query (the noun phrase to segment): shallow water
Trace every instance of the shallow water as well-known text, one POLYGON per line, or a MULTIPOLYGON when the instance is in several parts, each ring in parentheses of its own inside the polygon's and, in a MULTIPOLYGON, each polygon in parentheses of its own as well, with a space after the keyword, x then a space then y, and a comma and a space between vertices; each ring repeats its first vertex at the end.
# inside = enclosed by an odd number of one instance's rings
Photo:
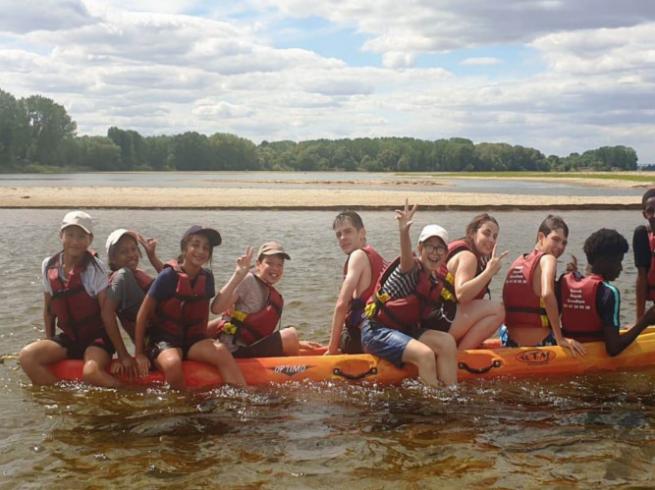
MULTIPOLYGON (((624 373, 568 379, 473 381, 453 391, 427 389, 412 380, 398 388, 320 383, 271 386, 251 391, 220 388, 208 393, 187 395, 160 389, 118 392, 72 385, 52 388, 32 388, 12 357, 0 365, 0 411, 0 488, 73 488, 133 486, 148 488, 195 488, 208 485, 230 488, 375 488, 482 487, 501 488, 650 486, 655 478, 655 379, 652 372, 624 373)), ((178 237, 190 223, 199 222, 218 227, 225 243, 218 250, 212 266, 219 285, 229 277, 236 255, 246 246, 271 238, 280 238, 291 255, 280 288, 286 299, 284 325, 297 325, 304 338, 326 342, 329 318, 338 290, 343 259, 330 229, 334 212, 218 211, 92 211, 96 222, 97 249, 104 257, 104 240, 112 228, 130 226, 160 240, 159 254, 166 260, 177 252, 178 237)), ((11 355, 38 336, 42 321, 39 267, 43 257, 57 250, 57 230, 62 210, 0 210, 3 250, 0 260, 5 286, 0 291, 0 336, 3 354, 11 355)), ((602 226, 616 228, 630 240, 633 228, 642 222, 635 211, 561 212, 572 230, 568 252, 575 252, 582 261, 581 244, 588 234, 602 226)), ((531 248, 538 223, 546 212, 495 212, 501 226, 500 250, 509 249, 512 257, 531 248)), ((397 232, 392 212, 362 212, 370 241, 391 259, 397 249, 397 232)), ((460 235, 472 213, 455 212, 439 213, 418 213, 413 236, 428 222, 442 223, 454 237, 460 235)), ((635 267, 629 254, 617 284, 623 292, 623 321, 633 320, 635 267)), ((492 283, 492 294, 499 297, 500 279, 492 283)))

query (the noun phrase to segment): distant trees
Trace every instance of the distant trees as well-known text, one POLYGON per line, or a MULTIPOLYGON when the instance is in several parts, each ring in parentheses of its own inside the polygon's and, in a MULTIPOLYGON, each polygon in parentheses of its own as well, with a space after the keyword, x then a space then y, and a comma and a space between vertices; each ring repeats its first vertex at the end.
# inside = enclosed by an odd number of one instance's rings
POLYGON ((218 132, 209 136, 191 131, 175 135, 143 136, 134 130, 109 127, 106 136, 76 136, 76 124, 67 113, 64 107, 45 97, 37 95, 18 100, 12 95, 0 89, 0 171, 21 171, 34 164, 46 166, 105 171, 132 170, 285 170, 308 171, 391 171, 399 172, 488 171, 518 171, 633 170, 637 168, 637 155, 634 149, 624 146, 607 146, 563 157, 552 155, 546 156, 537 149, 504 143, 475 143, 465 138, 440 139, 432 141, 398 137, 342 139, 336 140, 321 139, 298 142, 289 141, 263 142, 258 145, 247 139, 231 134, 218 132))

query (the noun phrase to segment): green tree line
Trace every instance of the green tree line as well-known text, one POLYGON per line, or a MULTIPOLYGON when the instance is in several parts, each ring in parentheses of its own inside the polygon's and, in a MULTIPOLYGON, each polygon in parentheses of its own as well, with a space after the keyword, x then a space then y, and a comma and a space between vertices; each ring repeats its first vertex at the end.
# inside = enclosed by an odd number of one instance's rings
POLYGON ((218 133, 208 136, 194 131, 173 135, 144 136, 133 130, 110 127, 106 136, 78 136, 76 124, 61 105, 48 98, 37 95, 19 99, 0 89, 0 171, 34 171, 58 168, 101 171, 147 170, 286 170, 309 171, 549 171, 602 170, 633 170, 637 168, 637 155, 634 149, 626 146, 607 146, 561 157, 554 155, 546 156, 537 149, 504 143, 475 143, 465 138, 438 139, 433 141, 402 137, 362 138, 332 140, 322 139, 297 142, 289 141, 263 142, 258 145, 247 139, 232 134, 218 133))

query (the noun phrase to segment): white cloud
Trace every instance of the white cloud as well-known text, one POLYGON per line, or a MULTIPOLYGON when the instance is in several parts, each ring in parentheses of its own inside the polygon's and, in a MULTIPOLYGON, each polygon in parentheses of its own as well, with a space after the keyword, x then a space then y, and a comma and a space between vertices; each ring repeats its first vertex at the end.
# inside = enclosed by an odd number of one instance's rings
POLYGON ((491 57, 472 57, 464 59, 460 63, 461 65, 482 66, 497 65, 503 62, 499 58, 491 57))

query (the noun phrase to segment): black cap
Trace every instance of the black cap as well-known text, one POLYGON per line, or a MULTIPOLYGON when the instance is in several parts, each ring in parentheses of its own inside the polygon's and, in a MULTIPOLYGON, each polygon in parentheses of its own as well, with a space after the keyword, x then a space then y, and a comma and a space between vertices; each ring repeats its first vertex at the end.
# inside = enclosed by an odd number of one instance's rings
POLYGON ((181 245, 184 240, 191 235, 196 234, 201 234, 207 237, 211 246, 214 247, 220 245, 222 241, 221 237, 218 231, 214 229, 205 227, 198 225, 193 225, 183 234, 181 241, 181 245))

